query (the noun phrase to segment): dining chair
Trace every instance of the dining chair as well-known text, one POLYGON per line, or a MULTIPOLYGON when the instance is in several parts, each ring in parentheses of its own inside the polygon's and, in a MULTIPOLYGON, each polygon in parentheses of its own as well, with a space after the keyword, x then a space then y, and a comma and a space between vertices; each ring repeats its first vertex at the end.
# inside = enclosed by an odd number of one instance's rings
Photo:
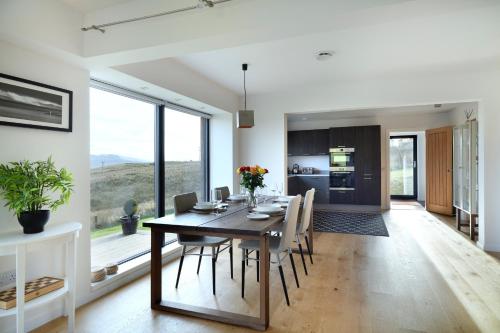
POLYGON ((228 186, 225 186, 221 187, 216 187, 215 189, 216 191, 219 190, 221 191, 222 198, 222 202, 226 202, 230 195, 229 187, 228 186))
MULTIPOLYGON (((195 255, 199 256, 197 270, 197 274, 199 274, 201 263, 202 256, 211 256, 212 260, 212 284, 213 294, 215 295, 216 286, 215 277, 216 273, 215 266, 219 253, 229 248, 230 262, 230 268, 231 280, 233 277, 233 252, 232 239, 220 237, 193 235, 178 234, 177 236, 179 244, 183 246, 182 252, 179 264, 178 272, 175 286, 177 289, 185 255, 195 255), (200 253, 187 253, 188 247, 200 247, 200 253), (204 250, 204 247, 211 247, 211 254, 203 254, 204 250), (220 245, 227 245, 224 248, 220 249, 220 245)), ((173 196, 175 216, 186 212, 192 209, 198 201, 195 192, 185 193, 173 196)))
MULTIPOLYGON (((310 250, 308 235, 307 231, 310 226, 311 216, 311 212, 313 208, 315 189, 311 187, 306 193, 304 199, 302 211, 301 218, 297 224, 296 231, 295 240, 298 245, 300 254, 304 269, 306 275, 308 275, 307 267, 305 261, 301 238, 304 237, 306 245, 311 263, 313 264, 312 254, 310 250)), ((279 235, 282 232, 283 226, 279 225, 271 230, 279 235)))
MULTIPOLYGON (((286 255, 282 258, 279 256, 284 253, 288 253, 291 263, 297 287, 300 288, 291 248, 296 230, 298 215, 300 206, 301 196, 297 195, 296 197, 290 200, 287 208, 282 230, 281 236, 269 236, 269 254, 262 254, 264 255, 275 256, 277 261, 273 262, 270 259, 270 263, 277 263, 286 300, 288 306, 290 305, 286 283, 282 267, 282 262, 286 255)), ((260 244, 259 240, 242 240, 239 245, 242 250, 242 298, 244 298, 245 282, 245 260, 249 259, 257 261, 257 269, 258 271, 260 262, 259 255, 260 244), (246 250, 256 250, 257 258, 248 258, 246 254, 246 250)), ((269 267, 264 267, 261 269, 269 269, 269 267)))

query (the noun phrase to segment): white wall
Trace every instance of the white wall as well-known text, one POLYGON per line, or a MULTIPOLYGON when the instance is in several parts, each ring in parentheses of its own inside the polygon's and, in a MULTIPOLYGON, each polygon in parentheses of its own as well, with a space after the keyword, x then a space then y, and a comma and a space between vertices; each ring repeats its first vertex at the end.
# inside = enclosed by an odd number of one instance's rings
MULTIPOLYGON (((79 304, 86 298, 90 288, 90 239, 89 230, 90 212, 89 139, 88 92, 89 74, 86 70, 69 65, 0 41, 0 72, 66 89, 73 91, 73 132, 69 133, 7 126, 0 126, 0 162, 18 161, 23 159, 42 160, 52 156, 57 167, 67 167, 74 176, 74 191, 69 204, 62 207, 52 215, 49 223, 54 224, 69 221, 76 221, 84 224, 78 243, 77 282, 77 300, 79 304)), ((62 274, 61 248, 55 248, 45 253, 33 253, 29 255, 28 268, 28 278, 40 277, 46 274, 62 274)), ((27 328, 32 329, 37 323, 62 315, 61 302, 50 306, 44 307, 44 311, 34 311, 27 316, 27 328)), ((4 202, 0 202, 0 231, 21 230, 16 218, 3 207, 4 202)), ((0 273, 15 268, 13 258, 0 259, 0 273)), ((1 332, 10 331, 14 326, 14 317, 0 319, 1 332)))
MULTIPOLYGON (((493 67, 482 70, 471 70, 460 72, 445 72, 415 75, 402 79, 378 79, 348 82, 329 85, 307 86, 284 92, 248 97, 249 108, 255 110, 255 128, 240 132, 240 162, 257 162, 270 168, 270 176, 273 182, 283 182, 286 173, 285 122, 285 113, 302 113, 335 110, 346 110, 372 108, 415 105, 425 105, 437 103, 479 101, 479 181, 480 190, 479 240, 478 245, 487 249, 500 251, 500 218, 496 212, 497 199, 500 195, 500 178, 497 170, 500 163, 500 132, 497 127, 500 122, 500 95, 496 92, 500 82, 500 67, 493 67)), ((403 122, 392 123, 386 127, 397 131, 420 130, 424 124, 418 116, 403 122)), ((439 127, 437 122, 433 127, 439 127)), ((318 128, 316 123, 312 128, 318 128)))

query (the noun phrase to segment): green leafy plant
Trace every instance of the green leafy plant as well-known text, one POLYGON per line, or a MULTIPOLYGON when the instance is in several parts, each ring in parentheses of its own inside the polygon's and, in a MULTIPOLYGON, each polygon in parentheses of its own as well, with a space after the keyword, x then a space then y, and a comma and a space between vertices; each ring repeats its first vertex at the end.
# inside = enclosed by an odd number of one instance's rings
POLYGON ((136 214, 138 210, 138 206, 137 202, 133 199, 130 199, 126 201, 124 205, 124 211, 127 217, 131 218, 136 214))
POLYGON ((48 208, 53 212, 60 206, 68 202, 73 190, 72 175, 66 168, 56 169, 50 156, 46 161, 29 161, 25 160, 18 162, 10 162, 6 164, 0 164, 0 192, 5 200, 6 206, 18 216, 25 211, 31 212, 48 208))

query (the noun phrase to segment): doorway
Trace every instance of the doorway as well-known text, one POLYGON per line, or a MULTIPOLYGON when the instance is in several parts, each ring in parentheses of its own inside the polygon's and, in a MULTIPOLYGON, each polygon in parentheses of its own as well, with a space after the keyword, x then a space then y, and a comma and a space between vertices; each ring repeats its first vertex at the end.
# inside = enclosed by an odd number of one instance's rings
POLYGON ((390 195, 392 200, 393 199, 416 200, 418 195, 417 155, 417 135, 399 135, 397 136, 390 136, 390 195))

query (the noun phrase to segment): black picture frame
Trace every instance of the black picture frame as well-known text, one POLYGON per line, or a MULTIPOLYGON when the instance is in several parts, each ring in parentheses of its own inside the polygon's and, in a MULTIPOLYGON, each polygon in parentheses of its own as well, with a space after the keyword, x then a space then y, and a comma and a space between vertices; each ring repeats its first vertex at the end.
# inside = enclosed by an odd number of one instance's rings
POLYGON ((68 132, 72 132, 72 116, 73 92, 68 90, 10 75, 2 73, 0 73, 0 125, 68 132))

